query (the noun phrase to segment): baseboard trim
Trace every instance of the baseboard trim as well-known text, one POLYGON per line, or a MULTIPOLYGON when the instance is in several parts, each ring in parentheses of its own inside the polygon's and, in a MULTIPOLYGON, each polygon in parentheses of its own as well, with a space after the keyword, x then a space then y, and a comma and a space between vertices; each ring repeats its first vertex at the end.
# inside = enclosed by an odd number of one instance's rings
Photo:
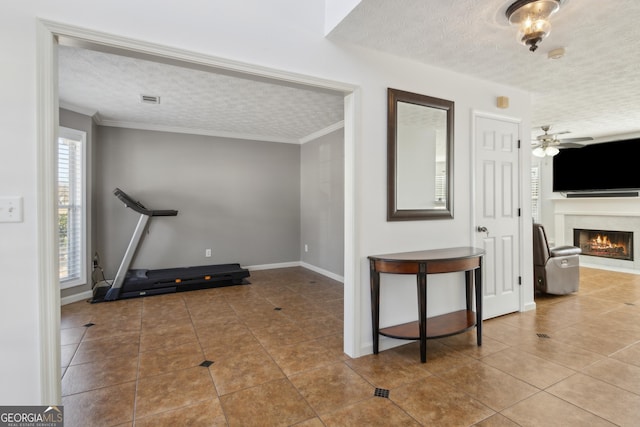
POLYGON ((293 262, 279 263, 247 266, 243 267, 251 271, 265 270, 282 268, 301 267, 308 269, 323 275, 334 280, 344 283, 344 277, 336 274, 329 271, 313 265, 300 261, 295 261, 293 262))
POLYGON ((300 265, 302 267, 313 271, 327 277, 337 281, 341 283, 344 283, 344 277, 336 274, 329 271, 313 265, 303 262, 301 262, 300 265))
POLYGON ((534 302, 529 302, 524 305, 522 312, 528 312, 526 311, 536 310, 536 303, 534 302))
POLYGON ((252 271, 266 270, 273 269, 284 268, 297 267, 301 266, 301 261, 295 261, 293 262, 267 264, 248 266, 242 267, 252 271))
POLYGON ((61 306, 62 306, 73 303, 79 301, 87 300, 93 297, 93 293, 91 290, 87 290, 80 293, 61 298, 61 306))

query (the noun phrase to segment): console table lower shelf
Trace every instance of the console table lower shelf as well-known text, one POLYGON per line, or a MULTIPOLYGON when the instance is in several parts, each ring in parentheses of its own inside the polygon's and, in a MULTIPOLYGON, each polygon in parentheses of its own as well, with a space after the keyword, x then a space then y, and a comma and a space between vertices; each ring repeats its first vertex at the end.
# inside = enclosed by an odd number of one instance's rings
POLYGON ((469 247, 452 248, 369 256, 370 268, 373 350, 374 354, 379 353, 379 335, 393 338, 420 341, 420 354, 421 362, 426 362, 426 339, 444 337, 464 332, 475 326, 478 346, 482 345, 482 260, 485 250, 469 247), (380 298, 380 273, 393 274, 411 274, 417 276, 418 306, 418 321, 381 328, 379 326, 380 298), (427 274, 450 273, 451 272, 465 272, 466 309, 427 318, 427 274), (475 298, 475 312, 472 302, 475 298))
MULTIPOLYGON (((476 326, 476 314, 474 311, 462 310, 429 318, 427 323, 426 338, 431 339, 445 337, 461 333, 471 329, 476 326)), ((419 325, 418 321, 411 322, 379 329, 379 334, 385 336, 398 339, 415 340, 420 340, 419 325)))

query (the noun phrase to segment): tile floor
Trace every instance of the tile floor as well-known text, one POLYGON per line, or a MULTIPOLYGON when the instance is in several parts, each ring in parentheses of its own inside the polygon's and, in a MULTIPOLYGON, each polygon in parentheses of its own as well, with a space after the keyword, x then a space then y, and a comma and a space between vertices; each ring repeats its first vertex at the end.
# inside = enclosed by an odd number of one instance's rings
POLYGON ((640 276, 582 268, 580 292, 574 295, 537 298, 537 311, 509 315, 484 322, 483 347, 475 347, 475 331, 428 342, 428 363, 420 364, 416 342, 353 360, 342 352, 342 284, 301 268, 251 272, 252 284, 91 305, 81 301, 62 307, 62 389, 66 426, 448 426, 640 426, 640 276), (386 390, 388 397, 374 395, 386 390))

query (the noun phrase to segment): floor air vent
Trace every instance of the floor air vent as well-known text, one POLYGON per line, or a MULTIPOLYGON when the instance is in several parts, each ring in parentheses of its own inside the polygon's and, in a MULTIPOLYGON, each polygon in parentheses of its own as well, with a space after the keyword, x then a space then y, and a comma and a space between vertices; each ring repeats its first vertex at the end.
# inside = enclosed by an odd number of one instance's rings
POLYGON ((388 389, 376 388, 374 394, 374 396, 379 397, 388 398, 389 396, 389 391, 388 389))
POLYGON ((548 335, 543 333, 539 333, 536 335, 540 338, 552 338, 548 335))

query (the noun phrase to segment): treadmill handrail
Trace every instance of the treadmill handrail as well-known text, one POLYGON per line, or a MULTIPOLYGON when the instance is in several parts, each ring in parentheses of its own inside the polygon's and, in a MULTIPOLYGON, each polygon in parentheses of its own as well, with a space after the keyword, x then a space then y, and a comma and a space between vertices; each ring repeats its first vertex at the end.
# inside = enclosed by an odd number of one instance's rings
POLYGON ((119 188, 114 189, 114 194, 124 203, 126 207, 130 208, 139 213, 143 215, 152 216, 177 216, 178 212, 177 210, 152 210, 148 209, 141 203, 133 199, 127 194, 119 188))

